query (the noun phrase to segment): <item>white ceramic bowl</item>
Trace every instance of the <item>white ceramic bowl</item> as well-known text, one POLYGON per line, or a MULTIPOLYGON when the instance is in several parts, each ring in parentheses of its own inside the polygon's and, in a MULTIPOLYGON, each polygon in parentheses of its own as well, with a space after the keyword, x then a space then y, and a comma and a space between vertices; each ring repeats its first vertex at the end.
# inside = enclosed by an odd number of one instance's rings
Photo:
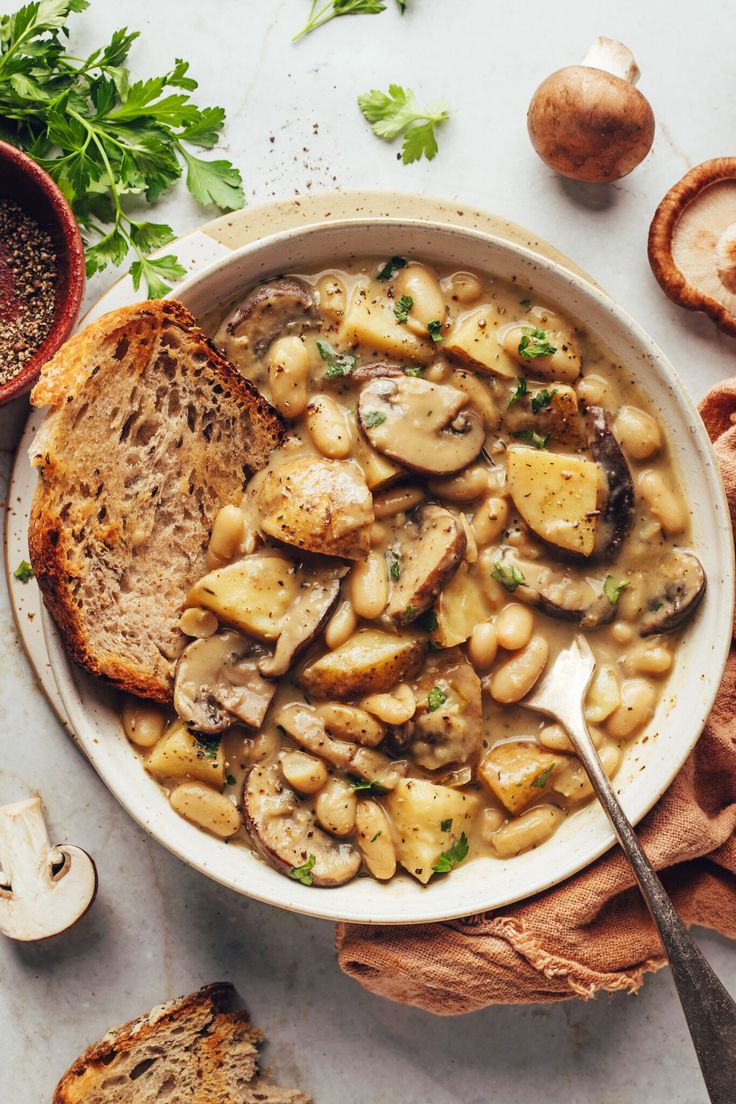
MULTIPOLYGON (((636 823, 655 803, 678 772, 695 743, 712 704, 722 673, 731 636, 733 591, 733 546, 727 506, 710 444, 697 413, 669 363, 640 327, 605 295, 564 268, 512 243, 478 232, 423 222, 378 219, 351 221, 294 229, 244 247, 185 283, 177 293, 195 315, 203 315, 245 287, 269 275, 330 264, 349 255, 408 255, 512 278, 586 325, 648 392, 667 431, 688 502, 693 505, 693 546, 708 573, 706 596, 677 653, 674 669, 647 734, 628 749, 615 783, 629 818, 636 823)), ((316 916, 368 923, 402 923, 435 921, 492 909, 549 888, 587 865, 611 846, 614 833, 596 803, 568 817, 549 843, 511 860, 477 859, 423 888, 405 874, 384 885, 365 877, 335 889, 309 889, 278 874, 243 846, 223 843, 187 823, 171 809, 162 791, 145 773, 122 732, 112 694, 69 663, 49 618, 45 628, 55 677, 74 731, 96 770, 131 815, 162 844, 208 876, 237 891, 278 906, 316 916)))

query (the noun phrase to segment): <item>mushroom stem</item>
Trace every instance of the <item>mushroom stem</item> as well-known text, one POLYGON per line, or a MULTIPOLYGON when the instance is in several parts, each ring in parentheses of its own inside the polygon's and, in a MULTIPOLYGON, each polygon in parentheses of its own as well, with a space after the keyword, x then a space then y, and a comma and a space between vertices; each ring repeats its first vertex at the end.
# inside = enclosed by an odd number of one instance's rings
POLYGON ((639 68, 630 49, 621 43, 605 36, 598 36, 582 60, 582 66, 603 70, 633 85, 637 83, 640 76, 639 68))

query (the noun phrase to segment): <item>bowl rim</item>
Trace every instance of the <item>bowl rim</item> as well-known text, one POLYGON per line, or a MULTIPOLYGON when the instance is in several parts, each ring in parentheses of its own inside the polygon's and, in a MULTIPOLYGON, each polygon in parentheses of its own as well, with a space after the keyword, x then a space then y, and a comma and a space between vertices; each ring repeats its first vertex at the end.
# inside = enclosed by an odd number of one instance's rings
POLYGON ((39 377, 41 368, 58 350, 70 335, 78 318, 85 290, 85 253, 80 229, 67 200, 60 188, 47 172, 25 152, 10 143, 0 140, 0 164, 12 163, 35 182, 49 199, 51 211, 61 231, 68 273, 68 292, 61 306, 60 317, 49 331, 45 339, 17 374, 0 386, 0 405, 4 405, 29 392, 39 377))
MULTIPOLYGON (((691 439, 700 449, 700 470, 709 485, 709 504, 721 542, 720 551, 727 553, 721 566, 728 600, 720 600, 715 610, 721 638, 714 641, 708 667, 716 676, 700 698, 694 734, 680 756, 671 759, 647 798, 627 813, 635 825, 649 812, 676 777, 697 742, 716 695, 731 643, 734 600, 734 548, 729 509, 712 445, 692 399, 682 385, 675 369, 647 332, 603 290, 556 261, 492 233, 435 220, 368 216, 310 223, 271 234, 238 248, 182 281, 174 290, 176 298, 184 300, 223 270, 237 265, 240 260, 297 239, 334 232, 387 224, 431 235, 437 231, 487 244, 517 256, 528 264, 568 283, 583 299, 593 300, 599 308, 612 315, 647 355, 658 363, 669 383, 669 401, 689 418, 691 439)), ((44 627, 54 679, 80 745, 109 789, 135 820, 160 843, 192 867, 238 893, 287 910, 318 918, 357 923, 403 925, 451 920, 490 908, 502 908, 551 888, 591 865, 615 843, 615 835, 600 809, 603 828, 598 842, 552 876, 539 879, 521 894, 516 892, 499 902, 473 904, 472 908, 432 907, 429 896, 426 905, 417 910, 418 897, 411 900, 412 913, 397 915, 397 907, 373 908, 370 917, 358 908, 329 906, 335 891, 316 892, 280 876, 273 893, 247 886, 248 877, 212 868, 208 861, 194 857, 185 844, 189 828, 200 836, 207 834, 185 822, 174 839, 149 822, 116 776, 109 777, 98 753, 100 741, 86 715, 83 694, 83 675, 66 655, 52 620, 43 608, 44 627)))

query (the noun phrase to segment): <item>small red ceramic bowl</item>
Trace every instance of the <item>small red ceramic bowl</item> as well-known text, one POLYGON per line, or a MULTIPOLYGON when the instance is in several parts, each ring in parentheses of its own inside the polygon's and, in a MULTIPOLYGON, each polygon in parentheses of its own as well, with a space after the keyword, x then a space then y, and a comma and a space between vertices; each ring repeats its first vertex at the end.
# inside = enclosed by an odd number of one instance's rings
POLYGON ((27 393, 37 381, 42 365, 54 355, 72 331, 78 315, 85 287, 85 266, 83 245, 79 229, 65 197, 49 175, 29 157, 11 145, 0 141, 0 198, 14 201, 51 236, 56 255, 57 274, 53 321, 45 340, 14 377, 0 386, 0 406, 27 393))

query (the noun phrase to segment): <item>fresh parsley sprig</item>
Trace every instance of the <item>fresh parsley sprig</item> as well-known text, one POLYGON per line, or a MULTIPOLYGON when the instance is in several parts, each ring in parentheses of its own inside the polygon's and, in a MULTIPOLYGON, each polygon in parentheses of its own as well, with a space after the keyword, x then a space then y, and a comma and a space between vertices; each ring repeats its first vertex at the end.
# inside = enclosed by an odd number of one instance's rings
POLYGON ((312 0, 308 18, 303 28, 292 38, 293 43, 298 41, 306 35, 338 17, 351 14, 377 14, 383 12, 386 6, 381 0, 330 0, 318 8, 319 0, 312 0))
POLYGON ((162 76, 132 82, 125 62, 138 33, 123 28, 114 32, 108 43, 82 58, 71 55, 67 46, 69 14, 84 12, 89 0, 36 0, 0 20, 0 136, 28 153, 51 175, 69 200, 85 239, 88 275, 123 262, 131 251, 136 257, 130 271, 136 288, 145 280, 151 298, 166 294, 170 282, 186 274, 172 253, 155 259, 147 255, 175 238, 170 226, 135 218, 126 206, 131 198, 143 197, 151 203, 168 191, 186 171, 186 186, 198 202, 231 211, 244 205, 241 173, 226 160, 207 161, 195 156, 190 147, 210 149, 217 143, 226 115, 221 107, 198 108, 189 97, 198 84, 188 73, 188 63, 177 58, 173 68, 162 76))
POLYGON ((447 851, 442 852, 432 868, 436 873, 448 873, 468 856, 469 848, 469 843, 464 831, 447 851))
POLYGON ((542 357, 552 356, 557 352, 557 348, 551 343, 547 330, 531 327, 521 327, 522 336, 518 345, 518 351, 523 360, 528 361, 542 357))
POLYGON ((517 587, 525 582, 525 577, 521 569, 514 564, 507 561, 501 556, 494 563, 494 569, 491 574, 491 577, 505 587, 506 590, 513 594, 517 587))
POLYGON ((377 137, 390 142, 403 133, 402 160, 405 165, 418 160, 423 156, 432 161, 438 151, 435 129, 449 118, 449 106, 443 98, 433 101, 424 111, 420 108, 413 92, 396 84, 391 84, 387 93, 375 89, 358 96, 358 106, 377 137))
POLYGON ((622 581, 618 581, 609 573, 605 579, 603 585, 603 593, 612 605, 616 605, 622 592, 629 584, 628 580, 622 581))
POLYGON ((340 378, 351 375, 356 365, 357 357, 351 354, 340 353, 334 349, 330 342, 323 340, 317 340, 317 347, 321 358, 327 365, 325 372, 325 379, 340 378))
POLYGON ((307 861, 303 864, 299 866, 293 867, 288 871, 288 877, 306 886, 312 886, 313 882, 313 877, 311 872, 316 862, 316 855, 310 854, 307 861))

